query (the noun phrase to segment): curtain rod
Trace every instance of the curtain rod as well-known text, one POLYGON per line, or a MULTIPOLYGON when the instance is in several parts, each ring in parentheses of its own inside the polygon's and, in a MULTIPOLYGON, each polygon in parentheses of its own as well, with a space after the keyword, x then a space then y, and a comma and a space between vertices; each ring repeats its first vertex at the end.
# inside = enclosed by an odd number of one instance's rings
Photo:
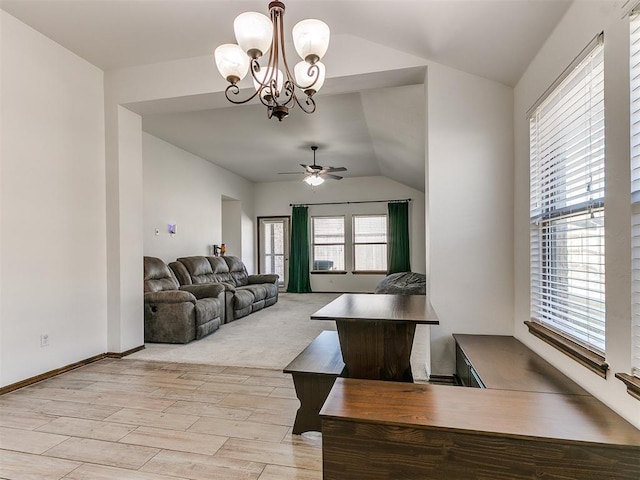
POLYGON ((359 201, 334 202, 314 203, 303 203, 289 204, 289 206, 304 206, 325 205, 332 205, 351 204, 374 203, 394 203, 409 202, 413 199, 409 198, 407 199, 385 200, 359 201))

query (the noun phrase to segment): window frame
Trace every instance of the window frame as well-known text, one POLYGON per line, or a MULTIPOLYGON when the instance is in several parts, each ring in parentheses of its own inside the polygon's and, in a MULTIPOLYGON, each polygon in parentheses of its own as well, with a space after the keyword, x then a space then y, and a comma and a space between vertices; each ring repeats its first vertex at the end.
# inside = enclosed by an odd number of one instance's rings
POLYGON ((386 274, 388 265, 388 244, 389 236, 388 215, 384 213, 372 213, 368 214, 351 214, 352 222, 352 256, 353 260, 352 271, 353 274, 386 274), (385 245, 387 249, 387 256, 385 259, 385 268, 378 270, 372 270, 356 269, 356 245, 385 245), (383 217, 385 220, 385 242, 356 242, 356 219, 366 217, 383 217))
POLYGON ((630 327, 631 331, 631 348, 630 369, 629 373, 619 372, 614 375, 625 384, 628 393, 633 397, 640 400, 640 10, 636 6, 629 16, 629 68, 630 90, 629 94, 630 108, 630 187, 631 215, 630 221, 631 233, 631 264, 632 268, 631 309, 630 327))
POLYGON ((313 215, 311 218, 311 249, 310 262, 311 260, 310 271, 311 274, 347 274, 346 255, 346 219, 345 215, 313 215), (315 226, 316 219, 326 219, 329 218, 342 219, 343 231, 343 243, 328 243, 316 244, 315 226), (319 270, 312 268, 315 266, 316 262, 315 254, 317 245, 322 246, 342 246, 342 262, 344 266, 344 269, 338 270, 319 270))

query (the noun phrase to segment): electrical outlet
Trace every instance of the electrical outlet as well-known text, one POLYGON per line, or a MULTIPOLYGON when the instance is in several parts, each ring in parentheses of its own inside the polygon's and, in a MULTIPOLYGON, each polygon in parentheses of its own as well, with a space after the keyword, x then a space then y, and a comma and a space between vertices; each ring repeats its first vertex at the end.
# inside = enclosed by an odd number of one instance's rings
POLYGON ((41 347, 44 347, 49 346, 49 337, 48 333, 44 333, 42 334, 41 335, 41 347))

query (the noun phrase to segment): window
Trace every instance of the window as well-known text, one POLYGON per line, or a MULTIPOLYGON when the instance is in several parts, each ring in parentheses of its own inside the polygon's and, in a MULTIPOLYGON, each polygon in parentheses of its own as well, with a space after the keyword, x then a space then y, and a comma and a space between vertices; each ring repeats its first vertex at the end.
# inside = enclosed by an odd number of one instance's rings
POLYGON ((313 257, 313 271, 345 271, 345 223, 343 215, 334 217, 312 217, 313 257))
POLYGON ((631 165, 631 209, 632 285, 631 346, 632 350, 631 361, 631 374, 624 372, 616 373, 616 377, 626 384, 628 394, 640 401, 640 13, 633 11, 630 18, 630 87, 631 165))
POLYGON ((631 60, 630 64, 631 88, 631 190, 632 212, 632 266, 633 270, 632 285, 633 290, 632 305, 632 373, 635 377, 640 377, 640 14, 634 14, 631 18, 631 60))
POLYGON ((353 222, 354 271, 387 271, 387 215, 353 215, 353 222))
MULTIPOLYGON (((569 339, 561 349, 574 357, 578 356, 565 350, 566 345, 574 345, 603 357, 605 345, 604 186, 604 84, 602 36, 600 36, 568 70, 568 74, 557 82, 544 99, 532 112, 530 119, 530 195, 531 315, 533 322, 544 326, 563 339, 569 339)), ((602 357, 600 368, 607 369, 602 357)))

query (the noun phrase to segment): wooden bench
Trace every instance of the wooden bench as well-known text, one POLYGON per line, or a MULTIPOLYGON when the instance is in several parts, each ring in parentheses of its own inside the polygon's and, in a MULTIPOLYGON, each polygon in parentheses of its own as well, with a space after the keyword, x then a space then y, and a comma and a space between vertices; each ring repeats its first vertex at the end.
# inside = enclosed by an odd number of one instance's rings
POLYGON ((548 479, 635 480, 640 479, 640 431, 513 337, 456 334, 457 372, 464 385, 480 387, 470 388, 435 385, 404 384, 341 378, 337 380, 320 413, 323 438, 323 479, 365 478, 369 480, 404 480, 434 478, 445 480, 475 480, 482 478, 518 480, 548 479))
POLYGON ((319 413, 335 381, 342 373, 345 367, 341 353, 338 335, 336 331, 324 331, 313 340, 282 372, 292 374, 297 397, 301 403, 297 412, 292 432, 297 435, 307 431, 321 431, 321 424, 319 413))

